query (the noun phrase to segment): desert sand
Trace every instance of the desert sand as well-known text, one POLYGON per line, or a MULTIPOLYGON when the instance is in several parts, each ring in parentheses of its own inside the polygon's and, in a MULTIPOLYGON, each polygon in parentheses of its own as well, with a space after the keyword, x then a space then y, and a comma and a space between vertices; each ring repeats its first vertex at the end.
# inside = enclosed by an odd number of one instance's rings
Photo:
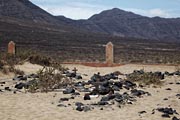
MULTIPOLYGON (((163 114, 157 111, 152 115, 152 110, 160 107, 171 107, 180 113, 180 99, 175 95, 180 93, 180 85, 177 85, 176 82, 180 82, 180 77, 176 76, 167 76, 164 81, 165 81, 163 85, 159 87, 155 88, 151 86, 142 89, 152 94, 152 96, 145 96, 136 99, 138 100, 131 105, 126 105, 119 108, 118 106, 106 107, 102 110, 98 107, 91 111, 85 112, 80 112, 75 110, 74 102, 91 103, 92 101, 83 101, 84 92, 78 97, 67 102, 63 103, 67 105, 69 102, 72 106, 62 107, 56 107, 59 103, 59 99, 65 97, 70 97, 70 95, 65 95, 61 92, 37 93, 29 93, 25 91, 18 92, 15 94, 11 91, 0 92, 0 120, 85 120, 83 119, 90 120, 165 120, 163 119, 171 120, 174 115, 171 118, 162 118, 161 115, 163 114), (141 111, 146 111, 146 113, 139 115, 141 114, 137 113, 141 111), (168 91, 167 88, 171 88, 173 90, 168 91), (164 98, 168 98, 168 100, 164 100, 164 98), (174 84, 168 84, 172 82, 174 84)), ((86 74, 83 78, 83 80, 89 80, 91 76, 95 73, 100 72, 103 76, 103 74, 110 73, 115 71, 119 71, 125 74, 130 73, 134 70, 144 69, 146 71, 160 71, 165 72, 163 71, 175 72, 175 66, 166 66, 144 65, 140 65, 130 64, 117 67, 100 67, 102 68, 94 67, 89 67, 81 65, 69 65, 67 64, 62 66, 67 67, 72 70, 75 66, 78 70, 78 73, 86 74)), ((42 66, 37 65, 33 65, 29 63, 25 63, 24 65, 15 66, 24 71, 28 74, 31 73, 36 73, 42 66)), ((0 89, 3 89, 7 84, 7 86, 11 85, 13 89, 13 82, 12 80, 13 74, 7 76, 0 74, 0 82, 8 82, 4 86, 0 86, 0 89)), ((180 115, 175 115, 176 117, 180 118, 180 115)))

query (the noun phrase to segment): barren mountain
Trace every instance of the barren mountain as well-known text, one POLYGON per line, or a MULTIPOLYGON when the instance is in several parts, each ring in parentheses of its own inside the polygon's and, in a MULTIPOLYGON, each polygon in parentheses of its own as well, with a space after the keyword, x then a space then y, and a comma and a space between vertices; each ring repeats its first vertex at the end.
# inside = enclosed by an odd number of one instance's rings
POLYGON ((50 14, 40 8, 32 3, 28 0, 0 0, 0 51, 6 51, 7 45, 9 41, 13 40, 17 45, 17 50, 20 51, 29 49, 42 52, 49 55, 53 56, 56 58, 60 58, 66 61, 105 61, 104 50, 104 46, 107 42, 111 41, 115 46, 115 62, 126 62, 165 63, 179 63, 179 53, 180 47, 179 43, 173 42, 179 40, 179 19, 150 18, 141 16, 136 14, 116 9, 105 11, 99 14, 93 16, 87 20, 72 20, 62 16, 57 17, 50 14), (150 39, 140 39, 142 38, 152 38, 150 39), (172 41, 170 42, 166 43, 168 41, 172 41))
POLYGON ((28 0, 0 0, 0 17, 16 18, 21 20, 24 21, 32 21, 36 23, 43 23, 56 24, 60 24, 58 23, 59 21, 50 14, 40 8, 32 3, 28 0))
MULTIPOLYGON (((143 38, 150 39, 154 39, 164 41, 180 41, 180 18, 165 18, 155 17, 151 18, 135 14, 131 12, 124 11, 117 8, 112 9, 104 11, 99 14, 94 15, 88 19, 86 20, 74 21, 69 22, 69 24, 83 28, 91 31, 105 33, 116 36, 126 37, 143 38)), ((67 21, 71 21, 68 18, 67 21)))

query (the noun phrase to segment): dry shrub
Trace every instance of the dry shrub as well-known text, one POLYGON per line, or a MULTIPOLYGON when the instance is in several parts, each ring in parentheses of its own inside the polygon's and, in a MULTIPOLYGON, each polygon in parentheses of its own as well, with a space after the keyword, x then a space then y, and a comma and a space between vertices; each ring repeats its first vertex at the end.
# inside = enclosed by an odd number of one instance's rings
POLYGON ((58 62, 54 62, 51 64, 51 68, 52 67, 61 72, 61 73, 65 73, 63 72, 69 70, 69 69, 64 67, 58 62))
POLYGON ((14 71, 12 71, 16 74, 14 75, 24 75, 25 74, 24 71, 23 71, 19 69, 14 69, 14 71))
POLYGON ((34 54, 36 54, 36 52, 31 50, 17 49, 16 55, 16 59, 17 57, 20 61, 27 60, 29 57, 30 56, 34 54))
POLYGON ((162 83, 162 78, 156 74, 151 72, 144 72, 140 74, 135 72, 134 73, 127 75, 127 79, 134 82, 139 82, 140 84, 147 85, 151 85, 152 84, 157 85, 161 85, 162 83))
POLYGON ((35 64, 37 64, 45 66, 50 66, 52 61, 53 60, 49 57, 47 57, 43 55, 37 54, 33 54, 35 55, 31 55, 29 58, 30 63, 35 64))
POLYGON ((55 68, 49 67, 44 67, 43 69, 38 72, 38 74, 39 78, 37 82, 31 86, 30 87, 30 92, 35 92, 33 91, 40 90, 42 92, 47 92, 55 90, 53 89, 58 89, 63 87, 64 86, 70 85, 72 82, 71 80, 65 77, 65 76, 58 72, 57 71, 55 68))
POLYGON ((175 71, 179 71, 180 73, 180 65, 176 65, 175 67, 175 71))
POLYGON ((8 73, 10 72, 8 67, 7 66, 3 66, 1 70, 2 73, 8 75, 6 74, 10 74, 8 73))
POLYGON ((0 70, 2 70, 4 65, 3 61, 1 59, 0 61, 0 70))

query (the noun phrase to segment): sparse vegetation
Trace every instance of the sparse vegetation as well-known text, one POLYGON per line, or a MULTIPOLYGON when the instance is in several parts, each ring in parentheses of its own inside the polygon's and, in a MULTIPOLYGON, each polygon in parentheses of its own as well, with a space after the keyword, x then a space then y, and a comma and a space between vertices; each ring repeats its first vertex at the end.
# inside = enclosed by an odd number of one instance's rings
POLYGON ((98 34, 85 34, 87 33, 81 34, 77 32, 79 31, 73 32, 58 32, 54 31, 52 32, 42 29, 42 27, 38 28, 25 27, 21 27, 17 25, 10 25, 6 23, 1 24, 1 29, 17 30, 19 31, 7 32, 8 31, 2 32, 1 39, 0 50, 5 51, 9 40, 14 40, 17 46, 17 55, 20 51, 24 53, 28 49, 32 49, 36 51, 39 51, 45 54, 45 56, 48 55, 53 58, 62 60, 66 62, 78 62, 76 61, 84 62, 105 61, 105 47, 102 46, 106 44, 110 41, 114 44, 115 50, 114 48, 115 54, 115 63, 137 63, 160 64, 180 64, 180 43, 169 43, 156 41, 152 40, 148 40, 132 38, 128 38, 114 37, 106 35, 98 34), (33 31, 32 33, 28 31, 33 31))
POLYGON ((176 65, 175 67, 175 71, 179 71, 180 73, 180 65, 176 65))
POLYGON ((151 72, 145 72, 142 70, 140 71, 135 71, 132 73, 128 75, 127 74, 127 79, 133 82, 139 82, 141 84, 146 85, 150 85, 152 84, 157 85, 161 85, 162 83, 162 81, 160 80, 164 79, 164 75, 159 72, 155 73, 151 72))
POLYGON ((24 62, 28 61, 33 64, 38 64, 44 66, 50 66, 62 71, 64 69, 60 64, 59 62, 54 60, 50 57, 47 56, 40 53, 34 52, 36 51, 26 50, 18 49, 16 55, 12 55, 5 53, 1 53, 0 56, 0 71, 1 71, 5 74, 7 74, 11 72, 15 73, 17 75, 24 75, 24 72, 18 69, 15 69, 15 65, 19 64, 23 64, 24 62))
POLYGON ((24 71, 23 71, 19 69, 14 69, 14 71, 13 71, 15 75, 24 75, 25 74, 24 71))
POLYGON ((38 72, 38 76, 39 76, 38 80, 34 81, 34 83, 29 87, 29 91, 32 92, 36 92, 36 90, 40 90, 42 92, 46 92, 53 91, 55 89, 62 88, 64 86, 71 85, 72 81, 63 75, 57 70, 55 68, 49 67, 44 67, 43 69, 38 72))
POLYGON ((50 66, 52 61, 53 60, 49 57, 43 56, 44 55, 35 54, 33 55, 32 55, 28 58, 29 62, 33 64, 37 64, 46 66, 50 66))
POLYGON ((22 49, 19 53, 18 51, 16 55, 11 55, 4 53, 0 55, 0 71, 5 74, 12 72, 16 75, 24 75, 24 72, 18 69, 15 69, 15 65, 18 64, 20 64, 26 61, 29 61, 30 63, 43 65, 44 66, 43 69, 38 72, 38 76, 39 78, 32 81, 31 82, 29 87, 29 91, 32 92, 36 92, 36 90, 40 90, 42 92, 46 92, 51 91, 58 88, 68 85, 70 85, 72 81, 64 76, 62 73, 67 70, 67 68, 63 68, 59 62, 51 58, 39 53, 30 51, 23 51, 22 53, 22 49))

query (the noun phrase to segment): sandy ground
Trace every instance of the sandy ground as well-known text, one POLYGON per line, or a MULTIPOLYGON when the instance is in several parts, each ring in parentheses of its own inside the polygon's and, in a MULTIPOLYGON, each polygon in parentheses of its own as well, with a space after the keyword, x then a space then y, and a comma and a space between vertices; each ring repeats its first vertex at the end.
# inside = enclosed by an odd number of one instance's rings
MULTIPOLYGON (((180 93, 180 85, 176 85, 175 83, 180 81, 180 77, 174 76, 171 77, 166 77, 165 82, 163 86, 157 88, 149 87, 142 89, 145 91, 147 91, 153 95, 151 96, 145 96, 136 100, 138 101, 131 105, 125 105, 120 108, 116 106, 106 108, 105 106, 103 110, 101 110, 98 107, 91 111, 87 112, 79 112, 75 110, 74 102, 77 101, 85 103, 91 103, 91 101, 84 101, 83 98, 84 93, 81 93, 80 97, 63 103, 66 104, 71 103, 72 105, 66 108, 62 107, 57 107, 59 99, 63 97, 70 97, 70 95, 63 95, 62 92, 39 93, 31 94, 33 93, 18 92, 15 94, 11 91, 0 92, 0 120, 85 120, 83 119, 90 120, 165 120, 170 120, 173 118, 162 118, 161 115, 163 114, 157 111, 153 115, 151 110, 161 107, 171 107, 177 110, 178 113, 180 113, 180 99, 175 95, 180 93), (141 115, 137 112, 146 111, 147 113, 141 115), (167 91, 166 88, 171 88, 171 91, 167 91), (163 100, 164 98, 168 98, 168 100, 163 100), (173 84, 168 84, 172 82, 173 84)), ((123 66, 115 67, 111 68, 111 67, 104 68, 90 67, 79 65, 63 65, 71 69, 75 67, 78 69, 78 73, 86 74, 89 76, 83 76, 84 79, 88 80, 95 73, 99 72, 102 74, 110 73, 115 71, 119 71, 123 73, 130 73, 134 70, 144 69, 146 71, 162 71, 162 72, 166 71, 173 72, 176 67, 172 66, 136 65, 131 64, 123 66)), ((43 67, 37 65, 33 65, 26 63, 21 66, 16 66, 27 73, 34 73, 43 67)), ((6 76, 0 74, 0 81, 9 81, 7 85, 12 84, 10 78, 14 75, 6 76)), ((180 118, 180 115, 174 115, 176 116, 180 118)), ((6 85, 0 87, 1 88, 5 87, 6 85)))

